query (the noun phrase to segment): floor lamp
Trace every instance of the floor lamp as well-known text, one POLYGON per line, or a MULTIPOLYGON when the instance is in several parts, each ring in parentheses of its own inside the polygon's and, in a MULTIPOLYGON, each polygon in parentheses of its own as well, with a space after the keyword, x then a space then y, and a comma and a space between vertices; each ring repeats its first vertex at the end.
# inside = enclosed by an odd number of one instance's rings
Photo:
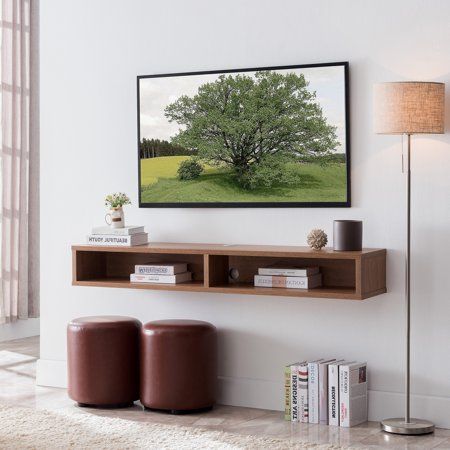
POLYGON ((406 171, 407 193, 407 221, 405 306, 406 312, 406 359, 405 382, 405 417, 388 419, 381 421, 381 427, 385 432, 407 435, 417 435, 430 433, 434 432, 434 424, 428 421, 410 417, 410 341, 411 323, 410 319, 411 305, 410 282, 410 271, 411 261, 410 256, 411 234, 411 174, 410 170, 411 152, 411 134, 444 134, 444 109, 445 87, 444 83, 422 82, 390 82, 375 85, 374 92, 374 98, 375 132, 379 134, 401 134, 407 136, 407 167, 406 171))

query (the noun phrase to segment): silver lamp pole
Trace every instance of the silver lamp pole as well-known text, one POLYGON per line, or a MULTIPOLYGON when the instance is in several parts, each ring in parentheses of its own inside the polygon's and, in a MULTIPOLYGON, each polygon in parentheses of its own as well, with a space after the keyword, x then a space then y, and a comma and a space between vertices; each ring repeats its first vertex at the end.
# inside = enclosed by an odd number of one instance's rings
POLYGON ((405 391, 405 418, 384 419, 380 424, 383 431, 390 433, 409 435, 418 435, 432 433, 434 429, 434 424, 426 420, 410 418, 410 346, 411 324, 411 292, 410 288, 411 244, 411 134, 444 134, 444 117, 445 87, 444 83, 426 82, 389 82, 375 85, 374 93, 375 119, 375 132, 381 134, 407 134, 407 172, 406 176, 407 206, 407 224, 405 294, 406 344, 405 391))
POLYGON ((419 435, 432 433, 435 427, 433 423, 425 420, 412 418, 410 416, 410 334, 411 329, 410 325, 411 317, 410 274, 410 270, 411 258, 410 254, 411 234, 411 172, 410 168, 411 152, 411 134, 407 134, 407 172, 406 176, 407 206, 407 231, 405 277, 405 296, 406 328, 406 356, 405 379, 405 418, 396 418, 386 419, 381 422, 381 427, 384 431, 395 434, 414 435, 419 435))

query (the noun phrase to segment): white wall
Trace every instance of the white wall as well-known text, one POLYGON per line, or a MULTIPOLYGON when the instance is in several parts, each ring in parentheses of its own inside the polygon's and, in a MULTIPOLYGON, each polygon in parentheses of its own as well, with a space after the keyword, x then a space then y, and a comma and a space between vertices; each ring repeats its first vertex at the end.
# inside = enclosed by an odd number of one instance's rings
MULTIPOLYGON (((204 319, 220 328, 220 374, 223 378, 221 399, 224 403, 282 409, 282 365, 299 359, 333 355, 368 361, 370 367, 371 419, 401 414, 403 381, 403 302, 404 186, 401 171, 401 137, 375 136, 372 130, 372 84, 378 81, 419 79, 450 82, 450 2, 434 0, 432 7, 425 0, 369 1, 230 0, 219 2, 203 0, 180 1, 42 0, 41 5, 41 79, 42 313, 41 358, 38 375, 40 384, 64 384, 65 324, 75 316, 98 314, 128 314, 144 321, 179 317, 204 319), (145 223, 153 241, 277 244, 304 244, 309 229, 322 226, 331 235, 333 218, 363 218, 365 246, 388 248, 388 294, 364 302, 141 291, 71 287, 71 244, 82 242, 92 225, 103 223, 103 195, 120 190, 129 193, 137 204, 136 117, 136 75, 142 74, 339 61, 350 61, 352 173, 352 209, 150 209, 126 208, 130 223, 145 223)), ((450 281, 448 264, 450 212, 450 135, 414 137, 413 248, 413 413, 450 427, 450 362, 448 354, 450 335, 450 281)))

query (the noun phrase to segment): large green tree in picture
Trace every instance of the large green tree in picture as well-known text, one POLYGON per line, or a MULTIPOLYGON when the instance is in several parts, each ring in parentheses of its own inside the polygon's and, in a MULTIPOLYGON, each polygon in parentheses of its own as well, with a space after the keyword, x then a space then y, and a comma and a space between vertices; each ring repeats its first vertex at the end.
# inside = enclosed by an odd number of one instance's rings
POLYGON ((197 153, 197 157, 211 165, 223 165, 232 167, 241 186, 248 187, 248 175, 256 173, 259 167, 264 167, 267 173, 281 161, 296 160, 317 156, 324 157, 331 155, 339 144, 336 134, 336 128, 328 124, 314 93, 308 90, 308 84, 303 75, 294 73, 282 74, 271 71, 256 72, 255 77, 244 75, 222 75, 214 82, 203 84, 194 96, 182 96, 165 108, 165 114, 169 121, 178 123, 181 127, 177 135, 172 138, 172 143, 183 147, 197 153))

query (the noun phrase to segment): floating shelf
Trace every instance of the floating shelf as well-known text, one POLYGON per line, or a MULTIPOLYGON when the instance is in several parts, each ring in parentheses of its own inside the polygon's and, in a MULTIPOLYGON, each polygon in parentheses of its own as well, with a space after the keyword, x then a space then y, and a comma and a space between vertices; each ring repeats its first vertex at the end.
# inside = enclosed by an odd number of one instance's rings
POLYGON ((326 298, 360 300, 386 293, 386 249, 363 249, 362 251, 336 252, 331 249, 316 251, 308 247, 290 246, 225 245, 215 244, 159 243, 151 243, 134 247, 112 247, 81 245, 72 246, 73 262, 73 285, 137 289, 223 293, 247 295, 260 295, 326 298), (274 264, 282 264, 298 266, 320 266, 324 285, 320 288, 305 290, 281 288, 262 288, 253 286, 253 278, 259 267, 274 264), (193 281, 179 284, 162 284, 130 283, 129 274, 134 272, 134 265, 146 263, 151 261, 183 261, 188 263, 188 268, 193 274, 193 281), (232 268, 239 272, 239 278, 235 281, 228 276, 232 268))

